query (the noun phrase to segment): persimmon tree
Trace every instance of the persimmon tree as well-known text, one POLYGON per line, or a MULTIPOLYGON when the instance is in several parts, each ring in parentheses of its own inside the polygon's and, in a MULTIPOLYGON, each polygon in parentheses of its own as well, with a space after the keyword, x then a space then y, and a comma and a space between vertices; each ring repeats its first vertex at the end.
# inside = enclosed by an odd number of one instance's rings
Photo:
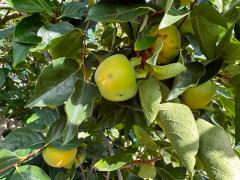
POLYGON ((240 176, 240 90, 240 23, 239 0, 154 0, 150 1, 138 0, 98 0, 79 1, 63 0, 4 0, 0 5, 0 39, 1 43, 0 58, 0 113, 4 118, 13 117, 22 122, 22 127, 5 132, 0 143, 0 179, 39 179, 43 180, 90 179, 149 179, 178 180, 190 179, 237 180, 240 176))

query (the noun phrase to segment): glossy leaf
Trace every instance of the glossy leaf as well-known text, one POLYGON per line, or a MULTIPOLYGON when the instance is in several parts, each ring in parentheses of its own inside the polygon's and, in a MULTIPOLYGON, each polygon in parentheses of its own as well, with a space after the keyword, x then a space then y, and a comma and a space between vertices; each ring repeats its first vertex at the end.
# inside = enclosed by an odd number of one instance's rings
MULTIPOLYGON (((0 146, 1 147, 0 150, 0 168, 1 170, 19 161, 19 157, 14 153, 6 149, 3 148, 5 147, 0 146)), ((1 179, 11 171, 15 168, 13 166, 12 168, 8 168, 10 169, 4 171, 0 173, 0 177, 1 179)))
POLYGON ((89 10, 87 17, 87 19, 89 19, 98 22, 107 22, 112 21, 117 22, 121 22, 136 21, 137 17, 147 13, 150 11, 156 11, 150 7, 146 6, 146 4, 140 3, 133 3, 129 1, 127 4, 120 1, 117 1, 113 3, 109 0, 102 0, 98 2, 89 10))
POLYGON ((61 59, 54 60, 53 63, 46 67, 41 73, 38 79, 33 97, 30 99, 26 106, 27 107, 32 107, 37 106, 41 107, 51 105, 51 106, 55 106, 63 104, 68 98, 72 92, 74 87, 75 80, 77 79, 78 63, 73 60, 68 59, 64 58, 59 58, 61 59))
POLYGON ((94 167, 99 171, 114 171, 120 168, 125 165, 132 159, 132 155, 128 153, 118 153, 117 155, 111 156, 106 157, 102 159, 95 163, 94 167))
POLYGON ((197 122, 198 130, 200 134, 200 140, 198 156, 202 163, 209 177, 209 178, 214 179, 223 179, 222 180, 237 179, 240 177, 240 161, 239 159, 233 150, 228 136, 222 128, 218 127, 217 127, 202 119, 198 119, 197 122))
POLYGON ((44 49, 51 41, 52 40, 57 38, 61 36, 65 33, 72 31, 74 28, 74 26, 67 22, 63 21, 56 24, 49 24, 42 27, 38 30, 37 35, 42 38, 42 42, 37 46, 39 46, 38 49, 44 49))
POLYGON ((148 124, 152 123, 155 119, 158 113, 159 107, 162 97, 161 93, 160 88, 159 82, 155 79, 151 77, 147 79, 142 81, 139 86, 139 95, 141 104, 143 111, 144 114, 147 120, 148 124))
POLYGON ((157 38, 149 35, 147 31, 145 30, 143 31, 138 33, 137 39, 136 40, 134 44, 134 50, 137 51, 144 50, 149 48, 153 45, 157 38))
POLYGON ((73 93, 67 101, 65 106, 65 110, 68 118, 66 126, 63 133, 64 140, 64 144, 72 140, 77 133, 78 131, 78 127, 84 120, 92 115, 93 107, 95 99, 98 97, 99 92, 97 86, 91 83, 85 82, 81 80, 78 80, 75 85, 75 88, 73 93))
POLYGON ((14 8, 19 11, 32 13, 39 12, 45 12, 49 14, 51 14, 51 11, 53 6, 50 0, 20 0, 22 1, 16 0, 5 0, 6 2, 7 3, 14 8))
POLYGON ((187 64, 186 65, 187 69, 188 70, 184 71, 177 76, 176 77, 174 81, 173 87, 171 91, 168 96, 167 100, 172 100, 179 96, 180 95, 188 88, 191 86, 196 86, 202 76, 205 75, 206 70, 205 69, 203 64, 199 62, 192 62, 187 64))
POLYGON ((19 128, 14 131, 13 131, 6 136, 2 142, 0 142, 0 147, 3 148, 13 151, 21 149, 34 149, 42 147, 45 141, 42 135, 39 133, 28 128, 24 127, 23 128, 19 128), (26 140, 27 138, 27 142, 26 140))
POLYGON ((171 78, 176 76, 186 70, 188 69, 182 64, 178 62, 176 63, 171 63, 167 65, 159 66, 152 66, 152 73, 151 71, 152 76, 159 80, 163 80, 171 78))
POLYGON ((43 17, 38 14, 33 14, 33 15, 23 18, 17 25, 15 30, 14 37, 15 41, 22 43, 35 44, 37 44, 41 42, 41 38, 37 36, 37 32, 40 27, 44 25, 44 21, 43 17))
POLYGON ((197 7, 195 8, 194 8, 191 14, 191 21, 195 36, 199 42, 202 53, 209 59, 213 59, 215 57, 216 51, 216 44, 218 40, 219 34, 219 27, 206 19, 202 14, 204 14, 205 10, 206 9, 204 9, 197 7))
POLYGON ((63 136, 63 131, 66 125, 66 118, 63 117, 53 123, 50 127, 47 133, 46 140, 47 143, 51 143, 59 139, 63 136))
POLYGON ((154 51, 153 55, 148 59, 147 60, 146 62, 151 65, 156 65, 158 57, 159 54, 163 46, 163 40, 161 39, 160 38, 159 43, 154 51))
POLYGON ((32 129, 39 131, 41 131, 47 128, 59 118, 59 115, 56 110, 46 109, 45 108, 43 109, 36 110, 36 112, 29 117, 26 121, 26 126, 32 129))
POLYGON ((13 63, 14 67, 15 67, 19 64, 25 61, 25 60, 29 53, 29 49, 33 46, 32 45, 20 43, 15 41, 13 43, 13 61, 14 65, 13 63))
POLYGON ((50 177, 40 168, 36 166, 30 165, 23 165, 25 166, 21 166, 16 169, 12 175, 11 174, 10 180, 30 180, 37 179, 46 180, 50 180, 50 177))
POLYGON ((199 136, 196 123, 193 115, 189 107, 186 106, 181 104, 175 103, 165 103, 160 105, 160 107, 158 115, 156 120, 158 124, 162 127, 167 136, 171 142, 178 155, 186 167, 191 176, 194 174, 194 168, 196 161, 195 157, 198 151, 199 145, 199 136))
POLYGON ((49 44, 49 50, 51 55, 53 59, 55 59, 63 57, 67 57, 76 59, 79 58, 80 54, 81 53, 78 53, 83 42, 83 34, 81 30, 79 29, 75 29, 59 37, 52 40, 49 44))
POLYGON ((64 3, 63 10, 61 16, 60 16, 61 18, 66 17, 76 19, 82 19, 87 13, 87 11, 86 4, 82 2, 77 2, 71 1, 73 2, 64 3))

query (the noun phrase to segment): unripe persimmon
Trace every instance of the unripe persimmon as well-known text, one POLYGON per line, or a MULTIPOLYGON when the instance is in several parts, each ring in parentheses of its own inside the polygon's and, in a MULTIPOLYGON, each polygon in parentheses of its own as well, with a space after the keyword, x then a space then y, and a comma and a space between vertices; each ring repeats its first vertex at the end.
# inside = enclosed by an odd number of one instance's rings
POLYGON ((185 104, 191 108, 194 109, 199 109, 205 107, 212 99, 216 91, 216 86, 213 82, 213 81, 210 80, 208 81, 196 86, 197 87, 191 87, 186 90, 182 95, 182 99, 184 103, 185 104))
POLYGON ((95 75, 95 81, 99 89, 102 96, 108 100, 113 101, 122 101, 127 100, 133 97, 137 92, 137 86, 135 74, 134 69, 128 60, 127 57, 121 54, 117 54, 107 58, 100 64, 96 70, 95 75))

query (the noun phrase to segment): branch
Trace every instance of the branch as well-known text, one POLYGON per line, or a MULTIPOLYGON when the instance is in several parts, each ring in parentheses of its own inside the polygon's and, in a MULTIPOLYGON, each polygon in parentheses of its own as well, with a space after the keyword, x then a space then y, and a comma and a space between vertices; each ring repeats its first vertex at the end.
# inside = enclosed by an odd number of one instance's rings
MULTIPOLYGON (((110 156, 113 156, 114 154, 113 148, 112 147, 108 140, 105 136, 101 130, 100 133, 100 134, 103 140, 103 143, 107 146, 110 156)), ((118 180, 123 180, 122 174, 120 169, 117 170, 118 180)))
POLYGON ((23 14, 21 13, 13 13, 9 15, 4 17, 3 19, 0 19, 0 25, 5 24, 7 21, 18 18, 19 17, 23 16, 23 14))
POLYGON ((82 64, 84 77, 84 81, 86 79, 86 75, 85 64, 85 53, 86 43, 85 45, 87 36, 87 31, 90 21, 88 21, 90 20, 86 21, 84 28, 83 41, 82 55, 81 59, 82 57, 82 64))
POLYGON ((140 160, 142 159, 135 160, 123 166, 122 168, 127 168, 127 169, 131 168, 136 165, 145 164, 151 164, 152 165, 157 161, 163 158, 161 157, 157 157, 149 160, 140 160))
POLYGON ((18 161, 2 169, 0 169, 0 174, 9 169, 13 167, 16 167, 17 166, 26 160, 34 156, 45 148, 46 145, 42 147, 36 150, 36 151, 25 156, 20 158, 19 159, 18 161))

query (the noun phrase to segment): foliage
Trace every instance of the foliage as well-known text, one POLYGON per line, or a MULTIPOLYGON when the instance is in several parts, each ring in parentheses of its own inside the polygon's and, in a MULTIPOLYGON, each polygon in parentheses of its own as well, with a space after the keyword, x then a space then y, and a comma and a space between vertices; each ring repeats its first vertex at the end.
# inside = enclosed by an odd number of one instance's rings
POLYGON ((240 178, 240 112, 240 70, 239 66, 240 54, 240 3, 236 0, 191 0, 187 1, 173 0, 153 0, 145 2, 144 0, 97 0, 80 1, 62 0, 4 0, 0 5, 0 115, 6 118, 13 117, 22 122, 24 127, 5 133, 0 143, 0 179, 140 179, 147 178, 167 180, 202 179, 213 179, 234 180, 240 178), (101 62, 115 54, 123 54, 127 57, 135 72, 139 92, 132 98, 125 101, 109 101, 102 97, 94 80, 95 72, 101 62), (42 152, 48 145, 60 149, 78 148, 78 153, 83 153, 85 158, 78 167, 66 168, 54 168, 46 164, 42 157, 42 152), (214 97, 208 105, 200 109, 191 109, 183 103, 181 95, 190 87, 194 87, 211 79, 217 88, 214 97), (166 64, 160 64, 158 58, 168 44, 178 55, 166 64), (177 30, 168 34, 171 38, 166 42, 161 30, 171 26, 177 30), (181 47, 169 45, 176 31, 180 31, 181 38, 174 41, 180 43, 181 47))

